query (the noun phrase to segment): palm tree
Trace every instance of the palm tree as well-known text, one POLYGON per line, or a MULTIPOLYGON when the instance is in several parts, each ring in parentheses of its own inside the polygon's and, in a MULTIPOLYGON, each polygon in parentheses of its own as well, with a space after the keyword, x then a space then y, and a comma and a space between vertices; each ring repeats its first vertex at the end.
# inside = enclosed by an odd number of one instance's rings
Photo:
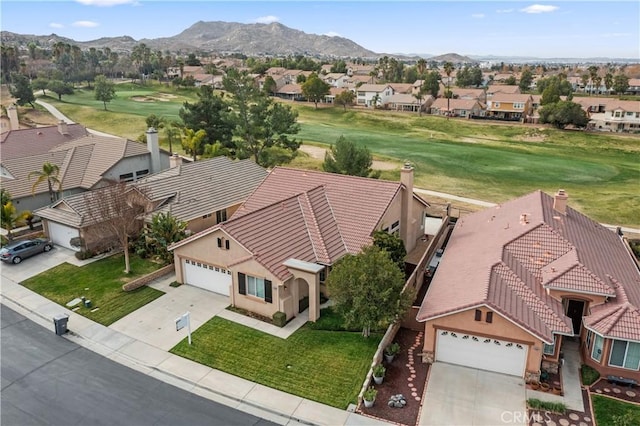
POLYGON ((13 238, 12 230, 21 225, 25 222, 30 213, 31 212, 25 211, 18 213, 12 201, 8 201, 8 202, 2 205, 0 213, 0 219, 2 227, 7 231, 7 237, 10 242, 13 238))
POLYGON ((198 151, 200 151, 203 142, 207 132, 203 129, 196 131, 192 129, 186 128, 184 130, 184 134, 182 138, 182 144, 185 149, 193 154, 193 161, 195 162, 197 158, 198 151))
POLYGON ((445 62, 443 67, 444 71, 447 76, 447 120, 449 119, 450 105, 450 98, 449 94, 450 90, 449 88, 450 84, 450 76, 453 71, 454 67, 452 63, 448 61, 446 62, 445 62))
POLYGON ((611 89, 613 85, 613 80, 614 80, 613 76, 611 72, 607 72, 604 78, 604 82, 606 90, 607 90, 607 94, 609 94, 611 89))
POLYGON ((592 94, 594 85, 595 79, 598 75, 598 67, 594 65, 588 67, 588 71, 591 82, 591 87, 590 94, 592 94))
POLYGON ((48 189, 50 196, 51 203, 56 202, 56 192, 54 192, 53 186, 54 184, 58 186, 58 191, 62 190, 61 189, 62 183, 58 176, 59 174, 59 166, 48 162, 45 162, 42 167, 42 170, 29 173, 28 177, 30 180, 32 176, 37 176, 36 180, 32 187, 32 194, 35 194, 35 190, 42 182, 46 181, 48 185, 48 189))

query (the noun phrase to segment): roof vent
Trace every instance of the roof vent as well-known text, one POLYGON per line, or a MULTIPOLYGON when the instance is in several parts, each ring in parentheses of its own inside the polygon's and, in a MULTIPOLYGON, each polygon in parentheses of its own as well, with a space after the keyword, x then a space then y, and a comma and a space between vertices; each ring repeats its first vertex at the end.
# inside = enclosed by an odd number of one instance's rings
POLYGON ((529 215, 526 213, 524 213, 520 215, 520 222, 523 226, 524 225, 529 223, 529 215))

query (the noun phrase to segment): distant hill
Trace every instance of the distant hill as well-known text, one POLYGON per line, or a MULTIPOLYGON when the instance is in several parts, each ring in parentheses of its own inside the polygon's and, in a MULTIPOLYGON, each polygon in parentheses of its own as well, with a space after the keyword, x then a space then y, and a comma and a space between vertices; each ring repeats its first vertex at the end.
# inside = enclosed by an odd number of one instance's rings
POLYGON ((199 21, 176 36, 163 38, 135 40, 128 36, 105 38, 84 42, 79 42, 53 34, 45 36, 23 35, 2 31, 0 35, 3 43, 24 46, 33 41, 40 45, 49 47, 58 42, 73 44, 85 49, 92 47, 97 48, 108 47, 115 51, 131 51, 136 44, 144 43, 153 50, 188 51, 202 51, 224 53, 240 53, 250 56, 268 55, 273 56, 301 55, 319 57, 345 57, 376 58, 380 55, 361 46, 346 38, 311 34, 287 27, 279 23, 263 24, 247 24, 224 22, 207 22, 199 21))
POLYGON ((467 56, 463 56, 455 53, 448 53, 446 54, 429 57, 429 61, 444 62, 450 62, 454 64, 471 64, 479 62, 467 56))

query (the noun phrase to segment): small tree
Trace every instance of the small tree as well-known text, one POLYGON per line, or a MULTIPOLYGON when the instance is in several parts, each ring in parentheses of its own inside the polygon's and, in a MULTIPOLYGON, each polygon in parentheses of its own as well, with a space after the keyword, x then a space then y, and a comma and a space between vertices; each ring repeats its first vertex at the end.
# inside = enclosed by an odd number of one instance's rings
POLYGON ((388 253, 374 245, 365 247, 358 255, 347 255, 337 262, 332 269, 327 279, 327 285, 335 304, 336 310, 344 319, 346 327, 361 327, 363 336, 368 337, 372 328, 383 328, 405 314, 414 298, 413 291, 402 291, 405 283, 404 275, 391 259, 388 253))
POLYGON ((398 266, 403 273, 404 273, 405 268, 404 260, 407 253, 402 239, 396 234, 391 234, 384 231, 380 230, 373 233, 373 244, 388 253, 390 257, 398 266))
POLYGON ((143 221, 143 215, 152 208, 148 198, 143 189, 131 187, 124 182, 115 182, 103 188, 85 194, 87 216, 92 225, 87 228, 87 234, 100 239, 114 239, 124 253, 125 261, 125 273, 130 273, 129 240, 139 234, 143 221))
POLYGON ((589 120, 585 112, 579 104, 569 101, 559 101, 559 102, 546 105, 541 108, 539 112, 540 116, 540 122, 552 124, 555 128, 563 129, 569 125, 573 125, 577 127, 584 127, 587 125, 589 120))
POLYGON ((301 86, 304 96, 315 104, 315 107, 317 110, 318 104, 326 95, 330 93, 330 87, 327 83, 322 80, 313 72, 306 81, 301 86))
POLYGON ((429 94, 435 98, 437 98, 440 87, 440 74, 436 71, 430 71, 426 76, 421 87, 426 91, 424 92, 429 94))
POLYGON ((95 79, 95 86, 94 90, 95 94, 95 99, 103 102, 105 112, 107 109, 107 103, 116 97, 115 87, 114 83, 110 81, 103 75, 98 75, 95 79))
POLYGON ((325 155, 323 166, 323 170, 327 172, 348 175, 365 177, 371 174, 372 157, 369 151, 366 147, 358 147, 355 143, 344 138, 344 136, 340 136, 335 145, 332 145, 325 155))
POLYGON ((533 75, 531 71, 527 66, 522 72, 520 78, 519 87, 522 92, 524 92, 528 91, 533 81, 533 75))
POLYGON ((58 100, 61 100, 63 95, 70 95, 74 93, 73 86, 60 80, 50 80, 46 88, 58 95, 58 100))
POLYGON ((19 106, 23 106, 27 104, 31 105, 32 108, 34 108, 33 102, 35 101, 35 96, 31 85, 28 77, 22 74, 16 73, 12 73, 11 78, 13 83, 10 87, 10 94, 16 98, 16 102, 19 106))
POLYGON ((167 250, 168 246, 183 239, 187 236, 186 231, 187 224, 168 213, 159 213, 152 216, 152 219, 149 225, 145 230, 143 237, 152 253, 157 256, 165 263, 172 263, 174 258, 173 253, 167 250))
POLYGON ((613 90, 618 94, 622 94, 628 89, 629 85, 629 79, 626 75, 622 74, 619 74, 614 77, 613 82, 613 90))
POLYGON ((195 132, 193 129, 186 128, 183 135, 182 140, 182 144, 185 150, 193 155, 193 159, 195 163, 197 158, 197 154, 203 150, 203 143, 206 136, 206 131, 202 129, 195 132))
POLYGON ((13 240, 12 230, 19 226, 21 226, 25 223, 28 216, 31 212, 25 211, 18 213, 12 201, 8 201, 2 205, 0 215, 1 224, 2 228, 7 231, 7 237, 9 241, 13 240))
POLYGON ((62 182, 59 178, 59 166, 53 163, 45 162, 40 171, 33 171, 28 174, 28 178, 30 181, 33 176, 38 177, 32 186, 32 194, 35 194, 36 189, 42 182, 47 181, 51 204, 56 201, 56 193, 60 191, 62 186, 62 182), (57 191, 54 191, 54 185, 57 185, 57 191))
POLYGON ((335 96, 335 103, 338 105, 342 105, 345 111, 348 105, 352 105, 355 98, 355 93, 350 90, 345 90, 335 96))
POLYGON ((269 75, 265 79, 264 83, 263 84, 263 89, 265 93, 275 96, 277 89, 277 84, 273 77, 269 75))

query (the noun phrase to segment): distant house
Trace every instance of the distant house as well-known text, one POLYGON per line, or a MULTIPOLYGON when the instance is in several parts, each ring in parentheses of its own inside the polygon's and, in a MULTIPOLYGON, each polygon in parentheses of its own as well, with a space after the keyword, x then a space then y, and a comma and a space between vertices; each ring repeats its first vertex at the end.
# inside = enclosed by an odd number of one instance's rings
POLYGON ((342 73, 331 73, 324 75, 320 75, 320 78, 326 83, 333 87, 340 88, 345 87, 349 78, 346 74, 342 73))
POLYGON ((517 121, 525 119, 532 114, 532 96, 525 94, 512 94, 500 92, 496 92, 487 100, 486 115, 488 118, 512 121, 517 121))
POLYGON ((389 99, 394 93, 393 87, 388 84, 363 84, 356 88, 356 104, 360 106, 373 107, 378 107, 387 103, 389 99))
POLYGON ((304 94, 303 96, 302 88, 300 84, 287 84, 276 90, 276 96, 283 99, 292 100, 296 101, 304 99, 304 94))
POLYGON ((424 322, 425 332, 423 360, 429 363, 446 362, 521 377, 527 381, 540 380, 541 371, 556 372, 562 363, 562 353, 581 352, 584 362, 604 375, 614 375, 640 380, 640 273, 627 245, 619 235, 569 207, 567 193, 561 190, 553 196, 537 191, 494 207, 460 218, 456 224, 417 316, 418 321, 424 322))
POLYGON ((401 183, 305 170, 275 167, 229 220, 205 230, 171 246, 175 256, 176 278, 178 282, 201 287, 228 297, 232 305, 269 318, 278 311, 285 313, 288 320, 308 309, 309 320, 314 321, 319 318, 320 293, 328 294, 324 282, 331 266, 345 255, 359 253, 363 247, 372 243, 372 233, 377 230, 398 234, 410 252, 424 235, 425 201, 413 193, 413 170, 409 165, 401 170, 401 183))
POLYGON ((624 92, 631 95, 636 95, 640 94, 640 78, 630 78, 628 82, 628 89, 624 92))
POLYGON ((515 85, 497 85, 493 84, 488 86, 486 92, 486 99, 489 100, 495 95, 500 93, 501 94, 520 94, 521 92, 519 86, 515 85))
POLYGON ((407 111, 411 112, 428 111, 430 105, 434 102, 434 98, 430 95, 425 95, 419 100, 412 94, 400 93, 396 93, 387 98, 387 101, 384 106, 387 109, 398 111, 407 111))
POLYGON ((159 171, 169 166, 169 153, 159 149, 156 131, 152 129, 156 139, 148 138, 147 145, 121 138, 100 136, 88 134, 82 126, 61 123, 57 126, 12 131, 3 136, 2 151, 2 185, 12 196, 18 210, 35 210, 51 203, 50 197, 46 183, 35 188, 32 193, 34 178, 29 178, 30 173, 41 170, 46 161, 59 167, 59 180, 63 183, 59 196, 64 197, 99 187, 107 181, 134 181, 147 174, 159 171))
MULTIPOLYGON (((267 172, 251 160, 233 161, 226 157, 220 157, 189 163, 182 163, 181 158, 175 156, 169 169, 151 175, 130 184, 132 188, 138 189, 148 199, 150 207, 144 221, 150 222, 153 215, 160 213, 167 213, 187 223, 187 229, 195 233, 224 221, 233 214, 245 199, 251 194, 264 178, 267 172)), ((37 210, 37 214, 43 219, 44 231, 56 245, 74 249, 79 249, 70 244, 72 238, 80 237, 83 243, 82 250, 99 250, 106 242, 103 235, 99 240, 90 232, 92 227, 96 225, 95 219, 88 215, 87 204, 96 198, 85 192, 62 199, 48 207, 37 210)))
POLYGON ((438 98, 430 105, 430 113, 434 115, 450 116, 455 117, 479 117, 484 116, 485 111, 482 105, 478 100, 472 99, 454 99, 438 98))

